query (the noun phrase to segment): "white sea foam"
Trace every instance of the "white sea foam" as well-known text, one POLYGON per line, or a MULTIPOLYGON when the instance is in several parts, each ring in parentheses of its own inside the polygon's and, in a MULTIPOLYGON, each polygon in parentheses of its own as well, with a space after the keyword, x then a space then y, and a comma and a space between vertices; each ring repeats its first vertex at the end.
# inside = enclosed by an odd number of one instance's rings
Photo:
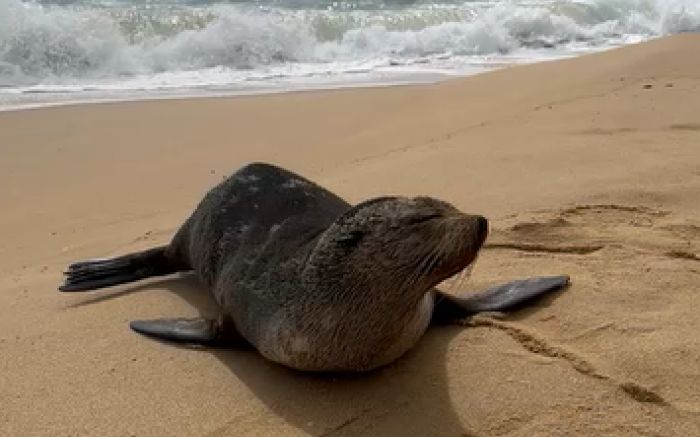
POLYGON ((461 74, 495 63, 533 60, 573 54, 679 32, 700 30, 700 2, 693 0, 620 0, 462 1, 402 3, 332 3, 319 0, 265 3, 207 4, 200 1, 190 5, 177 0, 153 0, 148 3, 119 0, 80 0, 58 4, 0 0, 0 105, 22 100, 18 95, 93 92, 133 92, 139 90, 216 89, 251 89, 302 84, 385 81, 408 74, 461 74))

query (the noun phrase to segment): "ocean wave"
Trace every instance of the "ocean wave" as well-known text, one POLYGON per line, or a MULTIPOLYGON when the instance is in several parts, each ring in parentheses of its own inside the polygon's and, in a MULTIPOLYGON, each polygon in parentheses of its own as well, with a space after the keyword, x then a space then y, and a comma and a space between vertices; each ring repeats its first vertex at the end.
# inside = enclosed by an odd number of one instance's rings
POLYGON ((302 64, 360 63, 373 64, 380 62, 399 64, 426 57, 470 56, 513 53, 522 50, 563 50, 572 45, 599 46, 631 38, 645 38, 679 32, 700 30, 700 4, 693 0, 632 0, 526 1, 443 3, 414 3, 400 7, 384 2, 382 7, 360 9, 346 3, 332 9, 280 7, 281 1, 266 6, 249 4, 209 5, 203 3, 153 2, 144 5, 118 1, 100 4, 85 1, 66 4, 44 4, 14 0, 0 0, 0 85, 62 84, 85 80, 107 80, 144 75, 226 68, 236 72, 281 65, 302 64))

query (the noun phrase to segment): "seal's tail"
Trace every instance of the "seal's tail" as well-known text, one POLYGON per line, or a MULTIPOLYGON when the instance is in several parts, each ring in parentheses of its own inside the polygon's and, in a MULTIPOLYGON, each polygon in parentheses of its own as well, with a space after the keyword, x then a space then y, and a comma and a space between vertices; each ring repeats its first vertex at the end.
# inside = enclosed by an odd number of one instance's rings
POLYGON ((165 252, 167 245, 143 251, 108 259, 81 261, 70 265, 65 273, 66 277, 64 284, 59 287, 59 291, 68 292, 87 291, 135 281, 149 277, 170 274, 184 269, 167 257, 165 252))

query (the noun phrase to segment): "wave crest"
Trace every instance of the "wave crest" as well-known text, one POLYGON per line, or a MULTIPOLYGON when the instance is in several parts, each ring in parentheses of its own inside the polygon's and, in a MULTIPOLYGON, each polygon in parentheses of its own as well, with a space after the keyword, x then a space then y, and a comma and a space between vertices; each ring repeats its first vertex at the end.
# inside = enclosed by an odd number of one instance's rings
POLYGON ((562 50, 573 44, 596 46, 631 37, 644 38, 679 32, 700 30, 700 5, 694 0, 610 0, 518 2, 468 2, 461 4, 416 4, 404 8, 361 10, 287 9, 279 7, 255 7, 243 5, 194 6, 172 5, 131 5, 91 7, 85 5, 49 6, 12 0, 0 0, 0 85, 74 82, 85 79, 100 79, 168 72, 189 71, 211 68, 247 70, 268 66, 303 63, 327 63, 349 61, 369 62, 386 59, 396 62, 406 62, 419 57, 503 54, 529 49, 562 50))

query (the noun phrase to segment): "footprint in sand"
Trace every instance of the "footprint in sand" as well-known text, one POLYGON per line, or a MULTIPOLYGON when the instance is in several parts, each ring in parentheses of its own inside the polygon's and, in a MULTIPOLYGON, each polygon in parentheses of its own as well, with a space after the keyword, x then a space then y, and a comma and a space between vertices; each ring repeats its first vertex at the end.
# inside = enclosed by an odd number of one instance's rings
POLYGON ((607 247, 613 247, 660 255, 676 259, 696 261, 700 260, 700 226, 689 222, 674 222, 670 212, 642 206, 632 206, 612 204, 580 205, 562 209, 540 211, 530 214, 527 220, 522 220, 521 216, 515 216, 507 220, 504 227, 493 229, 490 240, 484 247, 490 249, 513 250, 525 252, 576 255, 591 255, 607 247))

